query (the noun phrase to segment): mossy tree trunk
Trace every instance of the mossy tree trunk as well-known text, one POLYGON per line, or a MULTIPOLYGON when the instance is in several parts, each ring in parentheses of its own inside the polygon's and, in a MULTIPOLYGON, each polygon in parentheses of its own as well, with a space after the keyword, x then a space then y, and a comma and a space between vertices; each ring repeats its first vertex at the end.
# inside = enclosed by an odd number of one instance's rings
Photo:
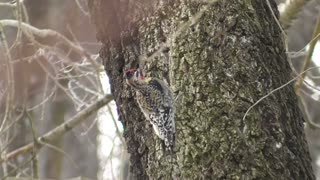
MULTIPOLYGON (((296 179, 315 179, 312 168, 303 130, 303 121, 292 86, 288 86, 274 93, 252 108, 244 120, 242 120, 248 108, 267 93, 289 81, 291 71, 287 61, 281 32, 266 1, 254 0, 219 0, 214 3, 207 2, 202 4, 197 1, 158 2, 149 0, 140 0, 125 2, 114 0, 89 0, 90 13, 97 30, 97 39, 103 43, 100 54, 105 66, 116 102, 121 121, 125 128, 124 135, 131 158, 131 168, 134 179, 296 179), (146 63, 144 67, 146 74, 167 80, 177 97, 176 104, 177 110, 176 114, 177 134, 176 158, 172 164, 160 155, 159 143, 150 126, 141 113, 134 98, 134 94, 126 84, 123 75, 125 69, 135 67, 141 54, 151 54, 163 46, 168 46, 146 63)), ((273 11, 278 15, 276 4, 270 0, 273 11)))

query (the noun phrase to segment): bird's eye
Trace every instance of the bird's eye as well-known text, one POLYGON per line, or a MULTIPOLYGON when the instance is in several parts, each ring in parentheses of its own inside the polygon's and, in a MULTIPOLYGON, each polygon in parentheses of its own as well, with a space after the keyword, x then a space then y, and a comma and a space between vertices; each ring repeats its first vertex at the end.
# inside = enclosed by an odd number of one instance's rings
POLYGON ((131 73, 132 72, 127 71, 126 73, 126 77, 129 78, 131 73))
POLYGON ((128 79, 132 77, 134 73, 134 71, 132 71, 128 70, 126 73, 126 78, 128 78, 128 79))
POLYGON ((125 73, 127 79, 132 78, 134 76, 136 76, 137 79, 139 76, 139 72, 135 69, 130 69, 126 71, 126 75, 125 73))

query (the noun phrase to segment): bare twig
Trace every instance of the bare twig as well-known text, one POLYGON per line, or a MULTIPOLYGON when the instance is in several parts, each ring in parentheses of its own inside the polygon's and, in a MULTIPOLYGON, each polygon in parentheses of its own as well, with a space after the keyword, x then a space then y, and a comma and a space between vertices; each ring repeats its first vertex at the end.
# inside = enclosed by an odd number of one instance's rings
POLYGON ((67 96, 72 100, 75 101, 75 100, 78 101, 77 103, 83 104, 83 101, 79 101, 78 99, 74 98, 70 92, 68 92, 68 89, 63 86, 54 76, 55 75, 52 75, 46 66, 39 60, 37 60, 38 63, 41 67, 54 82, 60 89, 64 91, 67 96))
MULTIPOLYGON (((313 86, 307 81, 304 78, 306 74, 302 72, 301 76, 299 74, 292 64, 291 57, 296 57, 302 55, 300 54, 304 54, 305 50, 309 45, 309 51, 307 52, 307 56, 304 62, 303 69, 303 71, 306 71, 310 63, 314 48, 320 37, 319 26, 318 28, 319 24, 320 16, 318 17, 317 24, 314 30, 313 36, 309 43, 302 48, 302 49, 297 52, 291 52, 289 53, 287 40, 287 36, 280 23, 274 13, 271 7, 269 0, 267 0, 267 1, 269 8, 272 12, 274 18, 278 25, 281 30, 284 37, 286 52, 288 55, 288 62, 292 70, 297 76, 297 77, 302 77, 296 82, 295 91, 298 96, 299 97, 301 89, 302 83, 303 83, 314 90, 315 90, 319 91, 317 87, 313 86)), ((290 23, 301 10, 308 0, 293 0, 287 8, 284 13, 281 14, 280 19, 281 22, 285 29, 289 28, 291 24, 290 23)), ((306 106, 305 102, 303 98, 299 98, 302 105, 306 115, 307 115, 306 120, 311 127, 316 128, 320 128, 320 125, 318 125, 311 120, 309 115, 306 110, 306 106)), ((247 114, 248 110, 246 113, 247 114)))
POLYGON ((16 4, 8 3, 4 2, 0 2, 0 7, 8 7, 12 8, 16 7, 16 4))
MULTIPOLYGON (((311 60, 314 49, 316 44, 319 39, 320 36, 318 36, 320 33, 320 16, 319 16, 313 33, 312 38, 313 40, 316 36, 317 38, 315 40, 310 43, 310 47, 309 48, 308 53, 304 61, 304 62, 303 66, 302 71, 304 71, 309 67, 311 60)), ((295 91, 298 96, 299 96, 299 91, 301 88, 302 83, 306 75, 307 74, 303 74, 302 73, 301 78, 299 78, 295 86, 295 91)))
POLYGON ((7 81, 8 85, 7 94, 5 111, 4 118, 0 126, 0 133, 3 130, 7 121, 7 120, 11 118, 11 110, 14 96, 15 92, 14 81, 14 76, 13 71, 12 64, 10 63, 12 60, 8 44, 4 33, 2 24, 0 22, 0 41, 2 45, 0 45, 0 50, 1 48, 5 57, 5 61, 7 76, 7 81))
POLYGON ((21 39, 22 35, 21 26, 21 22, 23 21, 22 16, 22 5, 20 5, 24 3, 22 3, 18 0, 17 2, 16 0, 16 8, 14 8, 15 15, 17 20, 18 20, 17 33, 17 34, 16 38, 14 42, 11 46, 10 49, 14 48, 17 45, 22 42, 21 39))
POLYGON ((285 10, 281 13, 280 17, 280 21, 285 30, 289 29, 291 25, 293 20, 296 19, 297 16, 301 11, 306 3, 310 1, 311 0, 290 0, 288 6, 287 4, 285 10))
MULTIPOLYGON (((76 52, 85 56, 89 56, 88 55, 85 50, 81 47, 76 45, 71 41, 61 34, 57 32, 50 29, 39 29, 35 27, 30 25, 23 22, 21 22, 21 27, 22 27, 24 31, 26 31, 35 35, 43 38, 48 37, 54 37, 56 38, 73 49, 76 52)), ((4 26, 18 27, 19 23, 17 20, 5 19, 1 20, 0 21, 0 25, 1 23, 3 27, 4 26)))
POLYGON ((9 175, 14 173, 15 172, 19 170, 21 173, 22 171, 22 169, 21 168, 28 165, 29 163, 30 165, 30 163, 34 157, 33 155, 32 157, 29 158, 31 159, 29 159, 24 162, 20 164, 5 175, 6 176, 1 177, 1 180, 3 180, 7 179, 9 175))
MULTIPOLYGON (((320 67, 313 67, 311 68, 310 68, 304 71, 297 76, 292 79, 286 83, 275 89, 270 92, 264 96, 262 97, 258 100, 251 106, 248 108, 242 120, 245 121, 245 119, 250 110, 253 108, 263 100, 268 97, 275 92, 279 90, 280 90, 288 85, 297 79, 301 77, 301 75, 305 73, 310 70, 317 69, 315 68, 320 68, 320 67)), ((243 130, 243 133, 245 133, 248 127, 245 126, 243 130)))
POLYGON ((75 0, 76 4, 80 10, 85 16, 89 16, 90 15, 89 12, 88 12, 84 9, 82 5, 79 1, 80 0, 75 0))
MULTIPOLYGON (((83 121, 89 116, 105 105, 109 103, 113 99, 112 95, 106 95, 101 99, 97 101, 93 104, 80 112, 74 116, 74 117, 62 124, 50 131, 44 135, 36 139, 39 144, 38 147, 38 150, 42 148, 44 144, 49 143, 60 137, 70 130, 72 129, 83 121)), ((33 149, 34 145, 34 143, 32 142, 7 154, 3 155, 1 158, 0 163, 2 163, 14 158, 20 154, 28 153, 29 152, 33 149)))
MULTIPOLYGON (((84 57, 86 57, 90 63, 94 66, 98 74, 99 66, 96 61, 91 58, 90 54, 89 54, 80 46, 74 43, 64 36, 58 32, 50 29, 39 29, 26 23, 22 22, 21 23, 21 28, 24 33, 29 37, 31 33, 32 34, 43 38, 48 37, 53 37, 60 41, 69 47, 74 51, 83 56, 84 57)), ((4 26, 18 27, 19 26, 19 22, 17 20, 3 19, 4 20, 0 20, 0 24, 1 24, 4 26)))
POLYGON ((25 111, 26 114, 31 126, 31 130, 33 139, 33 143, 37 145, 33 146, 32 152, 32 156, 35 158, 32 158, 32 170, 33 176, 34 178, 38 178, 38 168, 37 151, 38 151, 37 148, 38 148, 36 131, 34 125, 34 120, 28 111, 25 111))
POLYGON ((52 144, 41 142, 43 146, 49 147, 51 149, 55 151, 64 155, 69 161, 73 166, 74 167, 78 169, 79 169, 79 167, 69 154, 68 154, 62 149, 52 144))
POLYGON ((300 98, 300 101, 302 105, 302 107, 305 113, 306 117, 307 124, 308 124, 311 128, 320 129, 320 124, 316 124, 316 123, 312 121, 312 119, 309 114, 307 108, 306 110, 307 106, 304 98, 300 98))

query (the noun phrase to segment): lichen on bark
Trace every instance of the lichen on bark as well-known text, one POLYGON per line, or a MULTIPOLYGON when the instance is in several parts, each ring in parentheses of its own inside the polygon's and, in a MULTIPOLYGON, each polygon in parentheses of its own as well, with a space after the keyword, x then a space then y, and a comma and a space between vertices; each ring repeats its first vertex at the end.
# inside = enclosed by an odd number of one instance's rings
MULTIPOLYGON (((244 115, 248 108, 258 100, 269 92, 290 80, 290 68, 286 58, 281 32, 268 6, 266 1, 248 0, 218 1, 212 4, 181 0, 165 4, 146 17, 142 16, 116 40, 103 40, 104 45, 100 54, 104 61, 120 116, 120 119, 125 126, 125 135, 128 151, 131 155, 132 172, 135 179, 268 179, 314 179, 308 152, 303 131, 303 120, 297 105, 296 100, 292 87, 288 86, 279 91, 274 93, 254 107, 243 120, 244 115), (147 76, 159 77, 169 82, 177 98, 175 105, 177 110, 176 115, 177 138, 176 149, 176 157, 172 163, 166 158, 161 158, 158 140, 149 124, 142 115, 134 99, 134 95, 123 79, 123 71, 137 63, 140 54, 151 54, 163 46, 167 46, 163 52, 146 62, 144 67, 147 76), (191 20, 202 10, 201 16, 195 23, 191 20), (184 30, 179 31, 179 27, 190 21, 184 30)), ((270 0, 276 15, 277 11, 274 1, 270 0)), ((92 7, 90 11, 105 11, 100 6, 98 10, 92 7)))

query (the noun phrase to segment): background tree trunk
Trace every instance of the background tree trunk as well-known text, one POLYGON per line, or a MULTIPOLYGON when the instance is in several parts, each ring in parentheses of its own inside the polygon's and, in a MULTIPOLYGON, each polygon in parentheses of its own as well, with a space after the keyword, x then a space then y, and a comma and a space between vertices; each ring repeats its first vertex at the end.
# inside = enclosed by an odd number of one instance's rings
MULTIPOLYGON (((131 158, 131 169, 134 179, 168 179, 169 177, 186 179, 315 179, 312 168, 303 130, 303 119, 297 104, 293 88, 288 86, 266 98, 251 110, 243 121, 243 117, 248 108, 267 93, 289 81, 291 71, 286 56, 281 32, 268 6, 267 1, 249 0, 221 0, 214 3, 201 3, 194 1, 176 1, 172 3, 139 0, 126 2, 97 0, 89 0, 90 13, 97 29, 97 39, 103 43, 100 55, 104 61, 107 74, 108 74, 120 117, 125 129, 124 135, 131 158), (167 46, 166 50, 146 62, 145 70, 147 75, 166 79, 178 97, 176 103, 177 111, 176 115, 177 135, 176 157, 172 164, 160 155, 158 140, 149 124, 143 117, 134 98, 134 94, 125 83, 123 76, 125 69, 135 67, 139 54, 150 54, 159 49, 165 41, 167 46), (193 18, 192 22, 188 24, 184 30, 180 28, 193 18), (200 16, 199 20, 193 17, 200 16)), ((274 13, 278 15, 276 4, 270 0, 274 13)))

